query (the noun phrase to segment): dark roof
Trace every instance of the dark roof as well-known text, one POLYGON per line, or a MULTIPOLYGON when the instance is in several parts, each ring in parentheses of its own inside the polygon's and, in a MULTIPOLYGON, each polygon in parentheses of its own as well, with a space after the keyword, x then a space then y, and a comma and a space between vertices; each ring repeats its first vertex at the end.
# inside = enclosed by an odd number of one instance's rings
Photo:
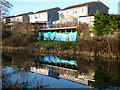
POLYGON ((25 13, 17 15, 15 17, 19 16, 23 16, 27 14, 33 14, 33 12, 27 12, 29 13, 25 13))
POLYGON ((92 4, 96 2, 97 2, 99 1, 94 1, 92 2, 91 2, 80 4, 67 7, 62 10, 65 10, 73 8, 80 7, 92 4))
POLYGON ((4 19, 15 17, 16 16, 7 16, 5 17, 1 18, 4 19))
POLYGON ((14 16, 8 16, 3 18, 10 18, 19 16, 23 16, 27 14, 33 14, 33 12, 27 12, 29 13, 25 13, 14 16))
POLYGON ((54 7, 56 8, 52 8, 44 10, 39 11, 34 13, 34 14, 38 13, 47 12, 51 10, 59 8, 60 9, 59 7, 54 7))

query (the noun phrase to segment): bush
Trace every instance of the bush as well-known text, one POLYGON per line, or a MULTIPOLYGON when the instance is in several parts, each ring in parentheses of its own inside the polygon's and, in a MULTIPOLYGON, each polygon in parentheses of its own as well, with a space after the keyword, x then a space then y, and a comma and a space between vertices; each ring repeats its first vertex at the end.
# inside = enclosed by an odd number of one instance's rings
POLYGON ((12 33, 11 31, 3 30, 2 33, 2 38, 4 41, 4 39, 9 37, 13 34, 12 33))
POLYGON ((2 30, 5 30, 10 28, 11 26, 4 23, 2 23, 2 30))
POLYGON ((74 45, 76 42, 61 42, 60 44, 60 48, 62 48, 63 50, 66 49, 64 50, 68 49, 72 49, 74 45))
POLYGON ((25 46, 26 44, 26 42, 24 42, 24 37, 25 39, 26 35, 19 33, 14 33, 16 34, 12 34, 11 37, 4 39, 2 45, 7 46, 15 46, 16 47, 21 46, 25 46))
POLYGON ((28 36, 25 40, 25 42, 37 42, 39 40, 36 40, 34 36, 28 36))

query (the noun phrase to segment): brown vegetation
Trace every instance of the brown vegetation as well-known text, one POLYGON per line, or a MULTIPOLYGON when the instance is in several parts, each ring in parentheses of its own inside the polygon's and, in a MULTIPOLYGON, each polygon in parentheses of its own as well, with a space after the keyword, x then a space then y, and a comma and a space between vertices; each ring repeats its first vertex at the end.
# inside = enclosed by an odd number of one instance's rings
MULTIPOLYGON (((6 35, 5 30, 3 32, 3 37, 5 37, 3 40, 3 46, 18 47, 25 47, 34 48, 38 50, 38 51, 42 51, 39 49, 44 48, 45 52, 46 50, 48 51, 52 51, 54 50, 58 52, 68 53, 68 51, 70 51, 69 53, 80 54, 80 52, 81 52, 85 51, 87 56, 87 54, 90 54, 90 56, 94 56, 95 53, 99 53, 100 51, 100 54, 107 53, 107 54, 112 53, 114 53, 116 56, 119 52, 120 54, 119 46, 120 42, 119 42, 118 38, 115 38, 117 34, 114 36, 113 34, 113 37, 109 36, 108 36, 107 35, 108 40, 111 42, 109 42, 110 46, 112 52, 110 52, 107 40, 106 41, 106 36, 101 36, 97 37, 97 36, 92 38, 90 37, 90 33, 88 25, 84 23, 85 24, 82 24, 80 23, 77 28, 78 35, 77 40, 76 42, 68 42, 48 41, 50 42, 46 41, 38 41, 36 40, 34 35, 29 34, 29 31, 27 31, 27 26, 26 24, 22 24, 16 23, 14 27, 13 27, 11 31, 8 32, 11 33, 12 34, 9 34, 9 37, 4 36, 6 35), (46 43, 48 43, 47 45, 46 47, 46 43), (108 38, 108 37, 111 37, 112 38, 108 38), (83 33, 83 35, 80 34, 83 33), (88 52, 90 53, 87 53, 88 52)), ((8 33, 7 34, 8 35, 8 33)))

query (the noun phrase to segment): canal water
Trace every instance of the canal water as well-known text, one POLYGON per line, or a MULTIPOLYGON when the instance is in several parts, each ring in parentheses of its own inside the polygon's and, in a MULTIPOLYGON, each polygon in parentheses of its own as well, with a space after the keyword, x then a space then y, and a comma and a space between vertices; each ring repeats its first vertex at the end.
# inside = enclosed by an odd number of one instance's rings
POLYGON ((119 67, 120 63, 116 60, 116 61, 100 60, 89 59, 82 57, 84 56, 66 57, 62 57, 54 55, 44 54, 26 53, 20 52, 16 53, 12 52, 11 53, 5 52, 3 52, 2 61, 3 67, 2 65, 3 70, 2 68, 3 75, 2 73, 3 81, 2 79, 3 83, 2 84, 3 88, 64 88, 68 89, 73 88, 112 88, 110 87, 118 88, 120 83, 119 84, 120 72, 119 67), (106 81, 105 79, 110 79, 106 81), (105 74, 106 75, 101 75, 101 74, 105 74))

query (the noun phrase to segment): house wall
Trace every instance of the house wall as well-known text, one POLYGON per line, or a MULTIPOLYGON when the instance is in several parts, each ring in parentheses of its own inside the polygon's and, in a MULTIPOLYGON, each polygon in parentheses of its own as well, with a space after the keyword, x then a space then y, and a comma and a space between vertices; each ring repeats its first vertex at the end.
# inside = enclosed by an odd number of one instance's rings
POLYGON ((51 22, 58 20, 59 20, 59 15, 58 11, 62 9, 59 8, 54 8, 56 9, 53 9, 49 11, 48 12, 48 21, 51 22))
POLYGON ((30 20, 29 16, 28 15, 24 15, 23 18, 23 22, 29 22, 30 20))
POLYGON ((14 22, 23 22, 23 16, 16 16, 18 17, 14 17, 14 20, 13 18, 14 22))
POLYGON ((11 17, 13 18, 10 18, 10 22, 14 23, 15 21, 15 17, 11 17))
POLYGON ((10 23, 10 18, 6 18, 2 19, 3 22, 6 23, 10 23))
POLYGON ((88 27, 94 27, 93 23, 94 25, 94 16, 87 16, 85 17, 80 17, 78 18, 78 22, 85 23, 86 23, 90 26, 88 27))
POLYGON ((59 11, 59 19, 69 19, 76 18, 76 17, 88 15, 88 7, 86 6, 82 6, 84 7, 79 7, 65 10, 59 11), (77 14, 74 14, 75 11, 77 11, 77 14), (63 17, 61 16, 62 14, 63 12, 63 17))
POLYGON ((46 12, 41 12, 43 13, 38 13, 29 15, 30 17, 30 22, 32 23, 44 21, 48 21, 48 13, 46 12))
POLYGON ((102 10, 103 13, 108 13, 108 7, 104 4, 101 2, 98 2, 94 3, 90 5, 88 5, 88 15, 92 14, 96 14, 96 10, 100 10, 98 9, 102 10))
POLYGON ((6 23, 10 23, 10 18, 7 18, 6 21, 6 23))

